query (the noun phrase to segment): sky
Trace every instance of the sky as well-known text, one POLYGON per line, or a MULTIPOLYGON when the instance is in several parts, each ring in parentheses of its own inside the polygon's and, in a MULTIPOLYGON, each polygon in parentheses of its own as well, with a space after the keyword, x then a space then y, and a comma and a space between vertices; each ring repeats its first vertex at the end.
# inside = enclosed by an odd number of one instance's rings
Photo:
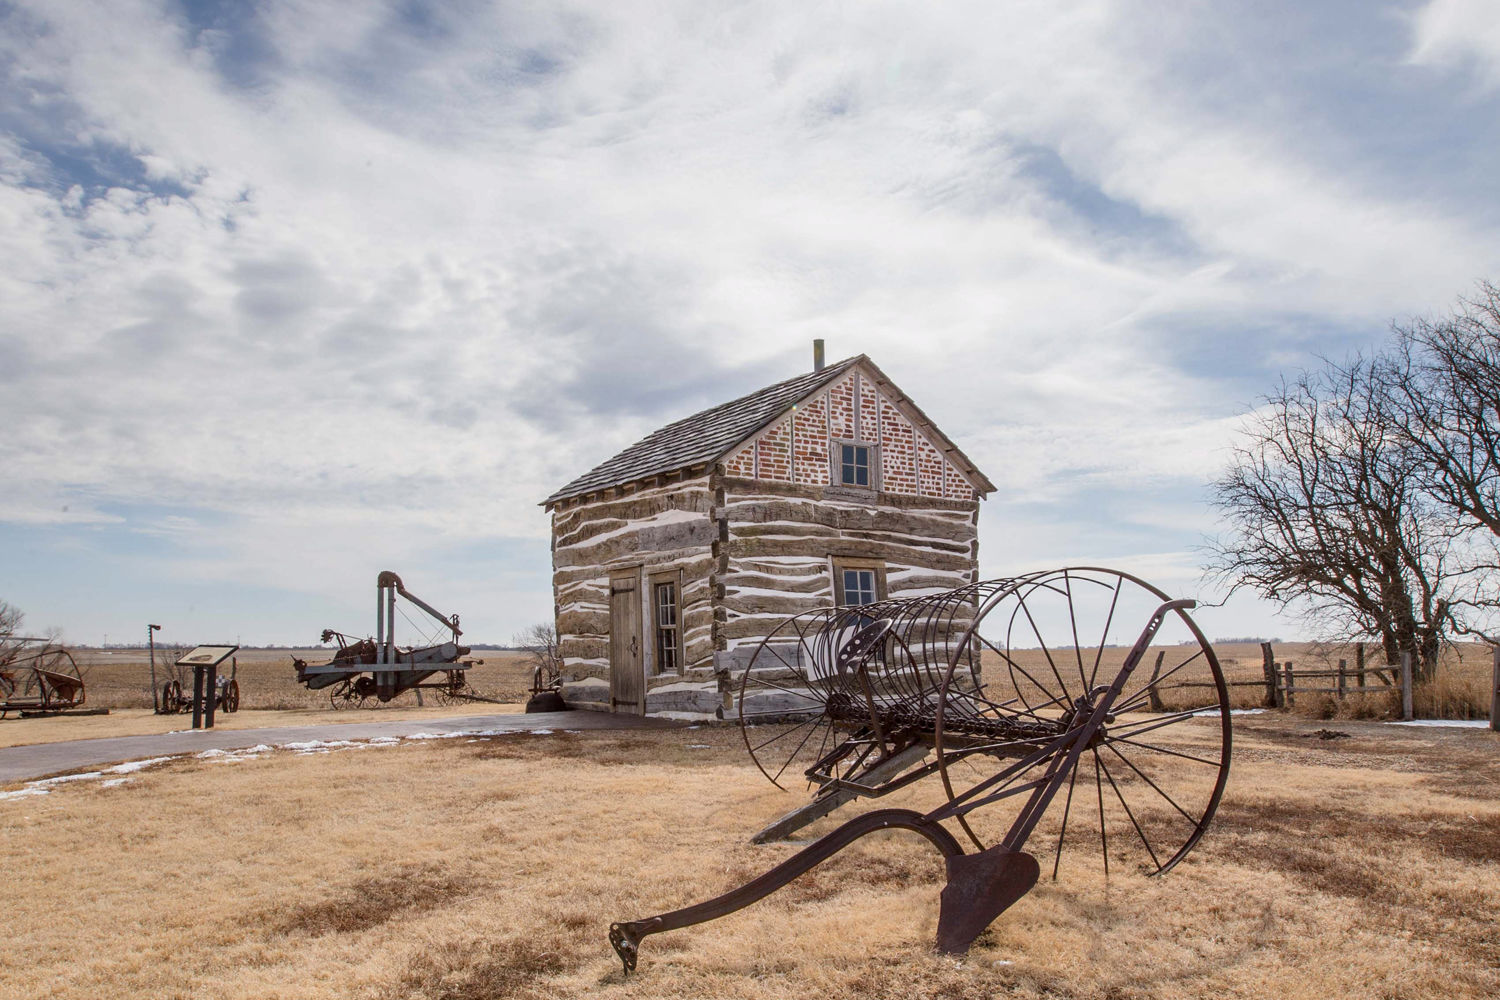
MULTIPOLYGON (((171 642, 312 643, 323 628, 370 633, 375 575, 388 568, 443 612, 460 612, 469 640, 498 643, 552 614, 546 495, 659 425, 811 369, 811 340, 825 338, 830 359, 868 353, 999 486, 981 513, 981 572, 987 577, 1082 562, 1132 569, 1173 593, 1216 599, 1200 568, 1219 521, 1207 500, 1242 417, 1282 374, 1381 344, 1391 323, 1440 314, 1500 268, 1500 12, 1487 0, 1304 2, 643 3, 0 1, 0 597, 76 643, 143 641, 148 620, 171 642)), ((1198 615, 1209 635, 1304 635, 1307 625, 1242 595, 1198 615)))

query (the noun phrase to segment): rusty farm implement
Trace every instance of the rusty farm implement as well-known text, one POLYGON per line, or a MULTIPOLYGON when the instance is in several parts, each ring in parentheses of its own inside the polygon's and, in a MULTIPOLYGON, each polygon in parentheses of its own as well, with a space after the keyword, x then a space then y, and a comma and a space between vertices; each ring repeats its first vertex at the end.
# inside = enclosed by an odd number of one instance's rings
POLYGON ((80 711, 86 700, 86 687, 77 663, 69 650, 47 638, 13 637, 0 644, 0 719, 13 712, 23 716, 48 715, 67 712, 93 714, 80 711))
POLYGON ((294 658, 298 681, 313 690, 330 689, 330 701, 333 709, 362 705, 371 697, 383 703, 407 691, 434 690, 439 696, 472 700, 487 700, 469 692, 464 674, 470 664, 459 660, 471 651, 457 642, 462 633, 458 615, 445 616, 426 602, 407 591, 398 575, 384 570, 377 578, 377 625, 375 638, 358 639, 331 629, 323 631, 322 642, 336 641, 339 647, 329 662, 313 664, 294 658), (396 604, 398 595, 438 623, 438 632, 421 645, 397 646, 395 639, 395 620, 398 612, 417 630, 417 624, 396 604), (445 630, 449 635, 446 640, 436 642, 445 630), (430 679, 442 673, 440 681, 430 679))
POLYGON ((907 790, 923 808, 880 808, 858 815, 752 881, 706 902, 641 920, 613 923, 609 937, 627 972, 635 968, 642 938, 727 915, 752 904, 871 832, 900 829, 920 835, 946 858, 947 883, 941 894, 936 946, 943 953, 963 954, 990 923, 1035 886, 1045 861, 1054 879, 1064 867, 1161 875, 1180 863, 1204 834, 1222 797, 1230 766, 1231 724, 1227 688, 1214 651, 1188 613, 1196 602, 1175 599, 1141 580, 1117 571, 1081 566, 986 582, 910 599, 815 611, 786 619, 759 645, 741 679, 737 705, 746 745, 759 768, 778 786, 807 783, 815 789, 812 801, 756 835, 762 841, 784 836, 849 802, 907 790), (1200 695, 1196 703, 1176 703, 1184 688, 1165 689, 1191 676, 1200 695), (919 799, 925 778, 936 778, 942 795, 919 799))

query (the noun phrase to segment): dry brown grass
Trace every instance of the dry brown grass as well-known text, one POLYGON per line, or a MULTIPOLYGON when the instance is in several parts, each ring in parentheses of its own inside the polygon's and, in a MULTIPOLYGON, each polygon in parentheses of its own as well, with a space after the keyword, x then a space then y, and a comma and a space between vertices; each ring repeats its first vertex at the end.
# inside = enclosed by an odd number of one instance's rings
MULTIPOLYGON (((1255 716, 1238 729, 1236 766, 1219 822, 1190 859, 1161 881, 1119 871, 1104 885, 1094 863, 1067 866, 1002 917, 964 961, 932 955, 942 865, 931 849, 907 834, 869 838, 786 890, 728 919, 646 940, 640 973, 626 982, 604 939, 607 924, 699 900, 763 870, 796 847, 748 845, 747 834, 800 800, 772 789, 746 760, 735 729, 512 735, 306 757, 282 753, 231 765, 184 759, 112 788, 72 783, 44 797, 0 802, 0 869, 7 876, 6 961, 0 967, 0 995, 21 997, 398 998, 563 997, 821 998, 1154 997, 1491 997, 1500 989, 1500 738, 1484 732, 1418 731, 1342 722, 1349 739, 1310 739, 1315 726, 1284 716, 1255 716)), ((892 797, 908 805, 936 801, 929 786, 892 797)))

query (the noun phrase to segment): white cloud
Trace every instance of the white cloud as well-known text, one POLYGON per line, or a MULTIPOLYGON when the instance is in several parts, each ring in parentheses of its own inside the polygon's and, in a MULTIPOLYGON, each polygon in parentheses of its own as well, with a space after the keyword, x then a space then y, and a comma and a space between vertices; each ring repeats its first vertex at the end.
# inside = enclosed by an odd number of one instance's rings
MULTIPOLYGON (((1294 137, 1204 109, 1142 38, 1154 14, 1124 3, 872 4, 836 11, 784 5, 462 6, 404 24, 398 5, 263 4, 242 24, 199 31, 153 0, 20 5, 0 58, 11 60, 12 118, 33 129, 0 136, 0 418, 15 431, 0 444, 0 460, 17 481, 0 519, 52 521, 65 503, 100 520, 122 504, 212 510, 232 520, 234 541, 201 552, 183 540, 213 527, 175 526, 187 573, 274 580, 287 552, 320 546, 351 561, 375 537, 410 559, 436 542, 545 535, 537 499, 667 419, 796 372, 816 335, 837 355, 870 352, 987 470, 1032 495, 1206 478, 1237 401, 1224 398, 1227 367, 1181 360, 1213 354, 1220 328, 1290 313, 1379 332, 1388 316, 1445 302, 1500 260, 1500 233, 1416 198, 1401 201, 1301 157, 1294 137), (134 165, 106 190, 52 151, 134 165), (256 32, 258 57, 232 45, 236 32, 256 32)), ((1270 340, 1224 350, 1260 362, 1306 346, 1270 340)), ((1417 52, 1446 52, 1427 28, 1436 3, 1419 20, 1417 52)))
POLYGON ((1487 87, 1500 86, 1500 21, 1493 3, 1483 0, 1431 0, 1412 16, 1413 41, 1409 59, 1415 64, 1445 67, 1471 67, 1487 87))

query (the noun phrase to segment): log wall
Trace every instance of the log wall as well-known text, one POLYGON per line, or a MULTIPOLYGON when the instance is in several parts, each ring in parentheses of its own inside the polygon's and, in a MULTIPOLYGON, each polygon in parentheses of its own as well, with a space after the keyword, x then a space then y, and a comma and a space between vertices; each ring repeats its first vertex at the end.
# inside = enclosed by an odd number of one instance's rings
POLYGON ((977 502, 882 494, 874 504, 864 499, 842 499, 828 490, 725 475, 717 489, 720 544, 716 548, 714 645, 721 670, 740 670, 755 644, 785 617, 834 604, 833 567, 842 559, 869 560, 883 564, 887 598, 903 598, 944 591, 977 581, 977 502))
POLYGON ((650 626, 651 603, 646 586, 654 573, 680 572, 679 612, 682 631, 683 671, 662 675, 647 669, 648 711, 656 712, 653 703, 683 699, 657 693, 695 675, 713 676, 713 607, 710 581, 717 530, 708 475, 696 478, 611 494, 585 502, 573 500, 558 504, 552 511, 553 588, 559 649, 564 665, 564 699, 573 707, 609 710, 610 578, 625 572, 639 574, 643 598, 642 645, 654 654, 654 633, 650 626))

